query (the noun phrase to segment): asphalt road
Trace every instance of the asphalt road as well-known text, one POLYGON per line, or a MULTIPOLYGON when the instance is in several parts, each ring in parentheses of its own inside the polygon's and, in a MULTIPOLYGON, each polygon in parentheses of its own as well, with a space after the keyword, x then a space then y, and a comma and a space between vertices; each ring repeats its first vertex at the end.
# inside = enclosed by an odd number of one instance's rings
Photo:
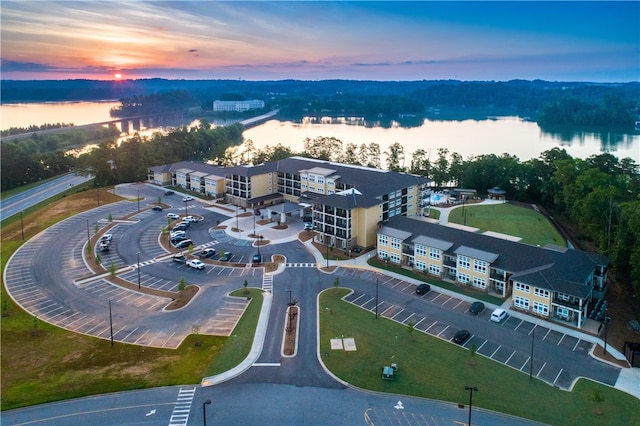
POLYGON ((0 211, 1 218, 5 219, 14 215, 18 214, 26 209, 50 198, 51 196, 56 195, 67 190, 71 187, 79 185, 93 178, 91 177, 77 176, 71 172, 60 177, 44 183, 38 186, 2 200, 0 211))
MULTIPOLYGON (((532 340, 537 348, 532 362, 538 378, 558 386, 584 375, 609 384, 617 378, 616 370, 589 357, 586 343, 562 344, 568 336, 557 336, 510 317, 500 325, 488 321, 489 310, 472 317, 467 311, 470 302, 436 290, 417 297, 414 285, 378 272, 344 267, 329 275, 315 268, 314 258, 299 241, 262 247, 261 255, 285 254, 289 267, 272 278, 273 301, 262 352, 246 372, 222 384, 208 387, 189 385, 97 396, 1 413, 2 424, 111 425, 149 424, 202 425, 204 401, 211 400, 206 413, 212 424, 238 425, 293 424, 443 425, 465 423, 468 413, 455 404, 364 392, 350 388, 329 375, 318 361, 317 322, 317 293, 332 286, 334 277, 340 277, 340 285, 354 290, 346 300, 374 313, 376 286, 379 294, 378 314, 405 324, 414 320, 417 329, 448 341, 462 327, 471 331, 473 336, 465 345, 477 344, 479 353, 509 365, 510 360, 518 360, 518 367, 526 374, 532 340), (300 339, 295 357, 281 355, 286 306, 294 298, 300 309, 300 339)), ((229 290, 240 287, 245 279, 253 287, 263 287, 264 279, 262 268, 237 267, 208 263, 202 272, 174 262, 158 242, 168 211, 198 215, 204 218, 187 231, 196 244, 235 253, 233 261, 248 262, 256 248, 213 227, 228 218, 196 201, 184 204, 179 194, 162 198, 172 208, 158 213, 147 208, 162 194, 161 189, 145 185, 130 185, 117 190, 146 197, 141 203, 123 201, 82 213, 55 225, 27 242, 16 252, 5 269, 5 283, 10 294, 21 306, 44 320, 73 331, 109 339, 109 304, 113 312, 114 341, 168 348, 176 347, 199 324, 201 333, 229 334, 233 329, 216 318, 241 315, 245 301, 226 296, 229 290), (108 225, 113 236, 113 246, 101 261, 121 269, 120 277, 133 283, 164 290, 175 290, 180 279, 201 286, 202 292, 187 308, 169 312, 162 310, 169 300, 122 289, 92 275, 88 268, 92 260, 83 256, 87 236, 108 225), (129 218, 109 224, 107 216, 129 218)), ((532 422, 474 409, 474 423, 498 425, 532 424, 532 422)))

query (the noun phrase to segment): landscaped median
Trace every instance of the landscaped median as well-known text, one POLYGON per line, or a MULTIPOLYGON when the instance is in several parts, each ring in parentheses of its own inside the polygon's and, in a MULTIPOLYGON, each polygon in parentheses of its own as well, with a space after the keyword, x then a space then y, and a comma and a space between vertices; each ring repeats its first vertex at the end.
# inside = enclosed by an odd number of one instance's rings
POLYGON ((377 317, 340 299, 351 290, 345 289, 323 291, 319 298, 320 340, 320 355, 327 368, 340 379, 357 387, 381 392, 410 395, 462 404, 469 402, 465 386, 476 386, 479 391, 472 397, 475 406, 555 425, 600 425, 629 424, 629 419, 636 418, 640 403, 636 398, 618 390, 586 380, 580 380, 572 392, 561 391, 527 375, 478 355, 472 356, 471 351, 381 317, 377 317), (331 350, 331 338, 354 338, 357 350, 347 352, 343 349, 331 350), (399 368, 393 380, 381 380, 382 367, 390 365, 395 362, 399 368), (604 401, 597 403, 593 402, 594 396, 599 391, 604 401), (598 415, 594 414, 596 407, 603 413, 598 415))

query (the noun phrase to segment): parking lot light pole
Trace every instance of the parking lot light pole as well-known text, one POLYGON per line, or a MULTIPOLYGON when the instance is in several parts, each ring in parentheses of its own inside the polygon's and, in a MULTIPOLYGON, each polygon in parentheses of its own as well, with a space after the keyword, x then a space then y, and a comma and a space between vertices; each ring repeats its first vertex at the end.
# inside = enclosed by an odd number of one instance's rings
POLYGON ((472 399, 473 391, 478 391, 478 388, 474 386, 474 387, 469 386, 465 386, 465 390, 466 390, 470 392, 469 405, 468 424, 468 426, 471 426, 471 419, 472 403, 472 399))
POLYGON ((140 271, 140 254, 138 251, 137 256, 137 270, 138 286, 138 290, 142 289, 141 288, 140 271))
POLYGON ((137 194, 137 209, 139 213, 140 211, 140 192, 138 189, 137 194))
POLYGON ((611 321, 611 317, 606 315, 607 313, 607 309, 605 309, 604 324, 605 333, 604 336, 604 354, 606 357, 607 353, 607 343, 608 329, 608 325, 611 321))
POLYGON ((203 425, 206 426, 207 422, 206 421, 207 418, 206 413, 206 406, 211 404, 211 400, 207 400, 203 402, 203 425))

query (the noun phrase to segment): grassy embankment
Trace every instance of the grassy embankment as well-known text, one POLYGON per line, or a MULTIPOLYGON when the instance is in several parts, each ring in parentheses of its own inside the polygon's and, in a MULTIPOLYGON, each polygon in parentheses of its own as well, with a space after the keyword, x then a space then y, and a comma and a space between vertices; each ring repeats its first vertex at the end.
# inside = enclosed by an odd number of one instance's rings
MULTIPOLYGON (((262 301, 261 290, 252 289, 250 295, 253 300, 231 337, 192 335, 176 350, 150 348, 116 343, 112 348, 109 341, 72 333, 43 322, 26 313, 8 297, 3 283, 1 297, 2 314, 0 335, 1 341, 1 410, 94 394, 141 388, 201 382, 202 377, 218 373, 238 364, 249 352, 262 301)), ((23 217, 25 240, 61 220, 96 206, 97 195, 88 184, 81 188, 72 189, 54 199, 25 211, 23 217)), ((3 267, 14 251, 23 243, 20 215, 2 221, 2 243, 1 260, 3 267)), ((99 188, 101 205, 120 200, 104 188, 99 188)), ((241 289, 236 295, 242 297, 246 296, 241 289)))
POLYGON ((473 407, 480 407, 554 425, 613 425, 630 424, 640 411, 640 400, 613 388, 582 379, 576 385, 572 392, 562 391, 536 379, 530 380, 528 375, 478 355, 472 356, 470 351, 416 330, 409 334, 409 327, 381 317, 377 319, 371 313, 339 299, 347 293, 347 289, 324 291, 320 298, 320 349, 325 363, 332 372, 343 380, 361 388, 380 392, 409 395, 463 404, 468 403, 468 394, 464 386, 476 386, 480 390, 473 395, 473 407), (339 336, 355 338, 357 352, 331 351, 330 339, 339 336), (393 381, 381 380, 381 367, 396 362, 399 368, 393 381), (595 392, 600 392, 604 400, 597 405, 592 399, 595 392), (602 414, 594 414, 594 409, 599 409, 602 414))

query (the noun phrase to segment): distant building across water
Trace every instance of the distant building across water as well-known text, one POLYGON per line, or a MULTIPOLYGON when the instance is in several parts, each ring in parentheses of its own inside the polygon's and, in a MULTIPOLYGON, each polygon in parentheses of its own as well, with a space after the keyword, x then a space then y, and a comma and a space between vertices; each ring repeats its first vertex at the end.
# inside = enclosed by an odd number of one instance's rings
POLYGON ((260 109, 266 107, 263 100, 255 100, 237 101, 227 101, 215 100, 213 103, 213 111, 229 111, 242 112, 247 111, 253 109, 260 109))

